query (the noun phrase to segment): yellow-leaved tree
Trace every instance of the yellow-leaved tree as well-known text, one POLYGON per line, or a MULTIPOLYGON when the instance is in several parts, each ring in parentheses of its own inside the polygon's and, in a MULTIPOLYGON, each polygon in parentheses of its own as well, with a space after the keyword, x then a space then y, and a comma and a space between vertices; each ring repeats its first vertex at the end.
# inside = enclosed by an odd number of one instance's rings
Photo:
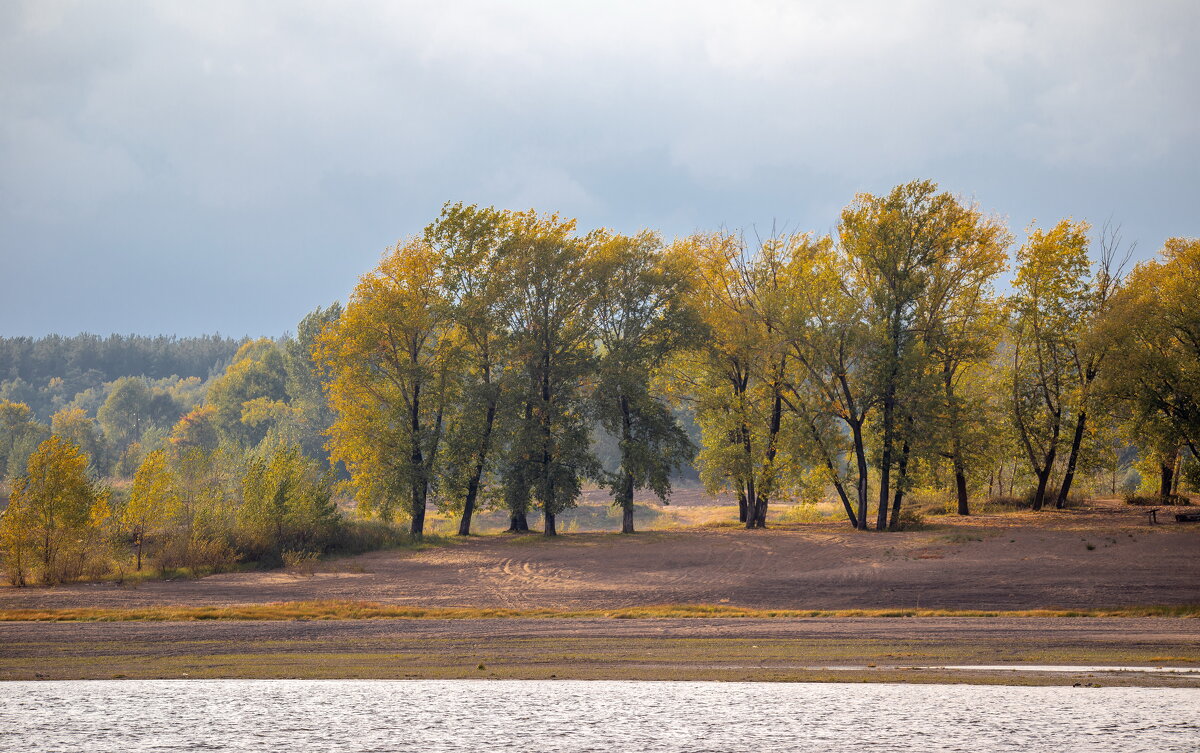
POLYGON ((156 450, 146 455, 135 474, 129 500, 122 511, 121 523, 132 539, 136 558, 136 570, 142 570, 143 550, 147 539, 155 536, 164 523, 178 513, 179 499, 174 475, 169 465, 166 451, 156 450))
POLYGON ((342 315, 324 329, 316 347, 316 356, 330 370, 329 398, 337 416, 330 430, 331 461, 345 463, 358 504, 363 511, 376 513, 388 520, 407 515, 413 536, 423 535, 427 499, 435 471, 455 368, 456 339, 440 279, 440 258, 426 240, 413 239, 389 249, 375 269, 362 277, 342 315))
POLYGON ((84 564, 99 543, 103 522, 108 516, 108 492, 88 476, 89 459, 76 444, 57 436, 51 436, 29 457, 26 473, 13 478, 9 505, 0 521, 0 544, 4 548, 8 576, 13 585, 24 586, 35 568, 44 583, 57 583, 80 575, 84 564))

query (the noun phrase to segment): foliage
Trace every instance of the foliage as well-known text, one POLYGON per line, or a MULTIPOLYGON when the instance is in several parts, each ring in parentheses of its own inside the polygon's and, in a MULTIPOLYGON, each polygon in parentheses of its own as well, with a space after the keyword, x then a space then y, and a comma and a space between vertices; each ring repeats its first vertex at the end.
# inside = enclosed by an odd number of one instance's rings
POLYGON ((52 436, 41 444, 29 458, 26 473, 13 478, 9 505, 0 521, 0 539, 5 551, 5 565, 11 581, 16 585, 24 585, 32 572, 36 572, 43 583, 56 583, 79 576, 89 551, 89 539, 96 535, 108 516, 108 492, 87 475, 88 459, 78 446, 60 437, 52 436))

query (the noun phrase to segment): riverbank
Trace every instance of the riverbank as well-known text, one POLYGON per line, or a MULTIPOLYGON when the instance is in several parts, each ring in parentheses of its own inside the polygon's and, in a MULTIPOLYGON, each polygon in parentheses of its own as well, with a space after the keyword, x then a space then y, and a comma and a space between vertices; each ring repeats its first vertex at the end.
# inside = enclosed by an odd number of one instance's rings
POLYGON ((558 612, 599 612, 666 605, 708 604, 752 610, 961 610, 973 611, 1103 610, 1154 605, 1200 605, 1200 525, 1169 522, 1152 525, 1141 509, 1109 501, 1065 510, 938 517, 919 530, 884 533, 854 531, 839 523, 779 523, 766 530, 703 527, 649 531, 630 536, 603 532, 577 532, 556 537, 491 535, 449 540, 445 545, 424 549, 394 549, 322 561, 305 570, 232 572, 200 578, 22 588, 0 587, 0 610, 84 609, 215 608, 282 602, 361 602, 418 609, 547 610, 558 612))
POLYGON ((303 678, 420 679, 575 679, 878 682, 1200 687, 1200 673, 1108 672, 1092 669, 1105 666, 1200 669, 1200 620, 1184 618, 955 617, 833 618, 477 619, 36 623, 0 622, 0 679, 303 678), (1023 666, 1078 665, 1080 671, 1013 671, 1023 666))

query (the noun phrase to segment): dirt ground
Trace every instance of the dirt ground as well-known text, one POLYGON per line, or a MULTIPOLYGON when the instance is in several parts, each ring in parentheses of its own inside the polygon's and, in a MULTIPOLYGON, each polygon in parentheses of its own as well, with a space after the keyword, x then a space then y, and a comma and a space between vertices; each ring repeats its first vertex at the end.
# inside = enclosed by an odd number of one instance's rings
POLYGON ((595 532, 566 534, 558 537, 486 535, 420 551, 381 551, 324 563, 312 577, 278 571, 228 573, 193 580, 147 581, 136 586, 107 583, 25 588, 0 587, 0 608, 125 607, 160 605, 222 605, 301 600, 354 600, 424 606, 597 609, 645 605, 704 603, 764 608, 825 609, 864 608, 932 608, 1002 610, 1200 604, 1200 525, 1175 523, 1171 515, 1160 515, 1161 524, 1149 525, 1143 510, 1114 503, 1096 503, 1084 509, 936 518, 923 530, 893 533, 854 532, 839 522, 781 525, 756 532, 727 526, 653 531, 628 536, 595 532))

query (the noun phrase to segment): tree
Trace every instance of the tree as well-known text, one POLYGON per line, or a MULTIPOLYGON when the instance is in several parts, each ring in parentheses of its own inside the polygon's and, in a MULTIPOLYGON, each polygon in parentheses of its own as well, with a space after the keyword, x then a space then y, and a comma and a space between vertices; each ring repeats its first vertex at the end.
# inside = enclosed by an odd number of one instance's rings
POLYGON ((731 488, 738 496, 739 518, 748 528, 765 527, 767 504, 779 487, 779 443, 783 414, 783 376, 787 356, 772 316, 764 312, 773 302, 779 283, 779 257, 771 240, 753 256, 741 237, 726 233, 692 236, 680 250, 689 256, 692 279, 691 307, 705 330, 686 371, 690 371, 703 444, 697 459, 703 480, 708 489, 731 488))
POLYGON ((52 433, 77 444, 90 458, 94 467, 103 470, 105 449, 103 437, 95 420, 89 417, 84 409, 64 407, 51 417, 51 429, 52 433))
POLYGON ((363 276, 340 318, 326 327, 318 340, 317 355, 330 372, 329 396, 337 417, 330 430, 331 460, 345 462, 360 507, 392 520, 404 498, 413 536, 423 536, 426 505, 438 462, 446 412, 457 371, 456 344, 441 281, 440 257, 425 240, 413 239, 389 249, 375 270, 363 276))
POLYGON ((1064 220, 1048 231, 1032 229, 1018 252, 1010 347, 1012 402, 1012 417, 1027 458, 1038 481, 1032 504, 1035 510, 1042 509, 1049 479, 1059 453, 1073 375, 1072 358, 1089 306, 1087 240, 1088 224, 1064 220))
POLYGON ((321 551, 330 543, 340 526, 340 519, 334 502, 329 477, 320 472, 317 463, 303 454, 298 446, 273 446, 266 453, 250 458, 242 477, 242 503, 238 511, 240 527, 245 539, 242 543, 243 550, 258 556, 269 554, 279 560, 287 550, 321 551))
POLYGON ((634 490, 648 487, 666 504, 670 491, 670 473, 694 456, 694 445, 652 384, 656 374, 668 358, 694 340, 699 326, 685 302, 688 286, 686 263, 677 252, 666 253, 657 234, 646 231, 634 237, 604 234, 597 237, 591 264, 597 286, 595 312, 597 337, 601 350, 593 406, 603 428, 619 440, 620 462, 618 472, 604 477, 622 511, 622 533, 634 533, 634 490))
POLYGON ((1195 459, 1200 448, 1200 240, 1173 238, 1168 240, 1157 259, 1137 265, 1103 317, 1103 330, 1112 350, 1121 354, 1121 368, 1111 370, 1104 378, 1104 393, 1131 406, 1137 436, 1143 452, 1161 457, 1160 493, 1169 494, 1174 468, 1173 456, 1180 446, 1186 447, 1195 459))
POLYGON ((1121 243, 1119 229, 1106 224, 1100 238, 1101 251, 1098 270, 1086 283, 1085 301, 1080 313, 1083 318, 1077 323, 1079 335, 1066 341, 1070 357, 1069 366, 1073 384, 1071 405, 1076 420, 1063 479, 1056 501, 1056 508, 1062 509, 1067 501, 1077 467, 1088 418, 1094 400, 1093 386, 1110 353, 1111 342, 1102 330, 1101 323, 1114 295, 1120 287, 1122 270, 1132 250, 1132 246, 1121 261, 1115 258, 1121 243))
POLYGON ((4 400, 0 402, 0 475, 17 475, 24 470, 28 457, 46 436, 45 427, 37 423, 30 407, 25 403, 4 400))
POLYGON ((167 454, 164 450, 155 450, 147 454, 135 473, 129 499, 121 513, 121 522, 133 541, 136 559, 136 570, 142 570, 143 550, 147 539, 154 536, 168 519, 177 514, 179 503, 175 477, 169 466, 167 454))
POLYGON ((253 447, 263 440, 279 416, 289 415, 288 396, 286 387, 288 374, 282 349, 273 341, 262 338, 242 345, 230 365, 223 374, 212 381, 207 392, 207 402, 217 410, 212 419, 221 437, 238 443, 245 447, 253 447))
POLYGON ((438 220, 426 228, 424 238, 441 256, 441 280, 449 304, 448 315, 454 325, 461 355, 460 396, 449 418, 442 485, 453 501, 445 506, 461 510, 458 534, 467 537, 486 475, 494 464, 497 422, 502 411, 502 391, 510 341, 504 324, 511 296, 503 270, 504 254, 513 252, 511 217, 496 209, 446 204, 438 220))
POLYGON ((11 579, 23 586, 28 568, 36 562, 40 567, 43 581, 54 584, 67 576, 60 568, 63 553, 107 515, 107 491, 87 476, 88 458, 78 446, 58 436, 51 436, 30 456, 26 473, 13 479, 9 505, 0 523, 0 534, 8 554, 7 565, 11 579))
POLYGON ((575 222, 555 215, 540 216, 531 211, 511 215, 513 234, 511 250, 504 255, 501 274, 513 297, 507 309, 505 327, 511 334, 511 362, 520 375, 516 399, 523 409, 511 433, 503 470, 506 499, 514 518, 513 529, 521 529, 525 508, 532 497, 543 509, 545 536, 556 536, 555 515, 575 505, 584 477, 597 475, 597 462, 590 452, 584 384, 593 367, 595 285, 587 267, 592 240, 575 236, 575 222))
POLYGON ((912 424, 921 413, 905 403, 919 401, 928 373, 928 328, 944 317, 960 275, 980 262, 974 258, 981 251, 988 256, 983 275, 994 277, 1001 257, 994 245, 1004 234, 998 223, 982 223, 978 212, 961 204, 951 193, 940 192, 931 181, 916 181, 897 186, 884 198, 861 193, 843 212, 838 232, 849 264, 848 282, 862 299, 874 346, 873 368, 880 411, 878 530, 896 526, 911 452, 911 438, 923 434, 912 424), (894 499, 890 499, 893 467, 898 471, 894 499))
MULTIPOLYGON (((985 217, 976 207, 947 206, 954 218, 942 241, 947 247, 931 264, 925 293, 918 302, 916 326, 921 335, 934 379, 940 386, 940 399, 927 434, 936 432, 944 438, 942 453, 950 460, 954 479, 958 515, 968 515, 970 511, 968 495, 968 466, 970 458, 984 441, 977 430, 982 423, 969 417, 982 415, 985 399, 983 378, 995 353, 1002 325, 1002 303, 993 293, 993 281, 1006 267, 1006 249, 1012 238, 1000 220, 985 217)), ((893 521, 899 516, 898 506, 892 506, 893 521)))
POLYGON ((107 398, 97 413, 98 420, 110 442, 119 450, 141 439, 143 432, 160 419, 166 418, 168 424, 174 420, 171 409, 164 410, 163 398, 155 395, 142 377, 122 377, 114 382, 107 398))
POLYGON ((217 418, 217 409, 211 405, 204 405, 189 412, 179 419, 172 429, 168 441, 180 452, 190 449, 197 449, 207 452, 215 450, 221 441, 216 424, 217 418))
POLYGON ((864 530, 867 526, 868 494, 868 461, 864 426, 877 401, 871 386, 872 339, 862 297, 842 279, 848 263, 829 237, 817 239, 797 235, 790 241, 785 289, 789 292, 780 311, 783 339, 798 369, 785 383, 785 402, 802 424, 797 436, 806 437, 807 456, 824 470, 839 496, 851 526, 864 530), (852 478, 855 499, 853 505, 846 490, 852 478), (849 434, 849 449, 844 445, 849 434))
POLYGON ((314 354, 320 336, 326 327, 340 318, 342 311, 340 303, 336 302, 327 307, 318 307, 306 315, 298 325, 295 338, 286 338, 283 345, 286 373, 285 388, 290 404, 287 416, 295 423, 295 438, 307 456, 325 463, 329 460, 325 446, 325 436, 334 420, 334 414, 325 393, 328 375, 314 354))

